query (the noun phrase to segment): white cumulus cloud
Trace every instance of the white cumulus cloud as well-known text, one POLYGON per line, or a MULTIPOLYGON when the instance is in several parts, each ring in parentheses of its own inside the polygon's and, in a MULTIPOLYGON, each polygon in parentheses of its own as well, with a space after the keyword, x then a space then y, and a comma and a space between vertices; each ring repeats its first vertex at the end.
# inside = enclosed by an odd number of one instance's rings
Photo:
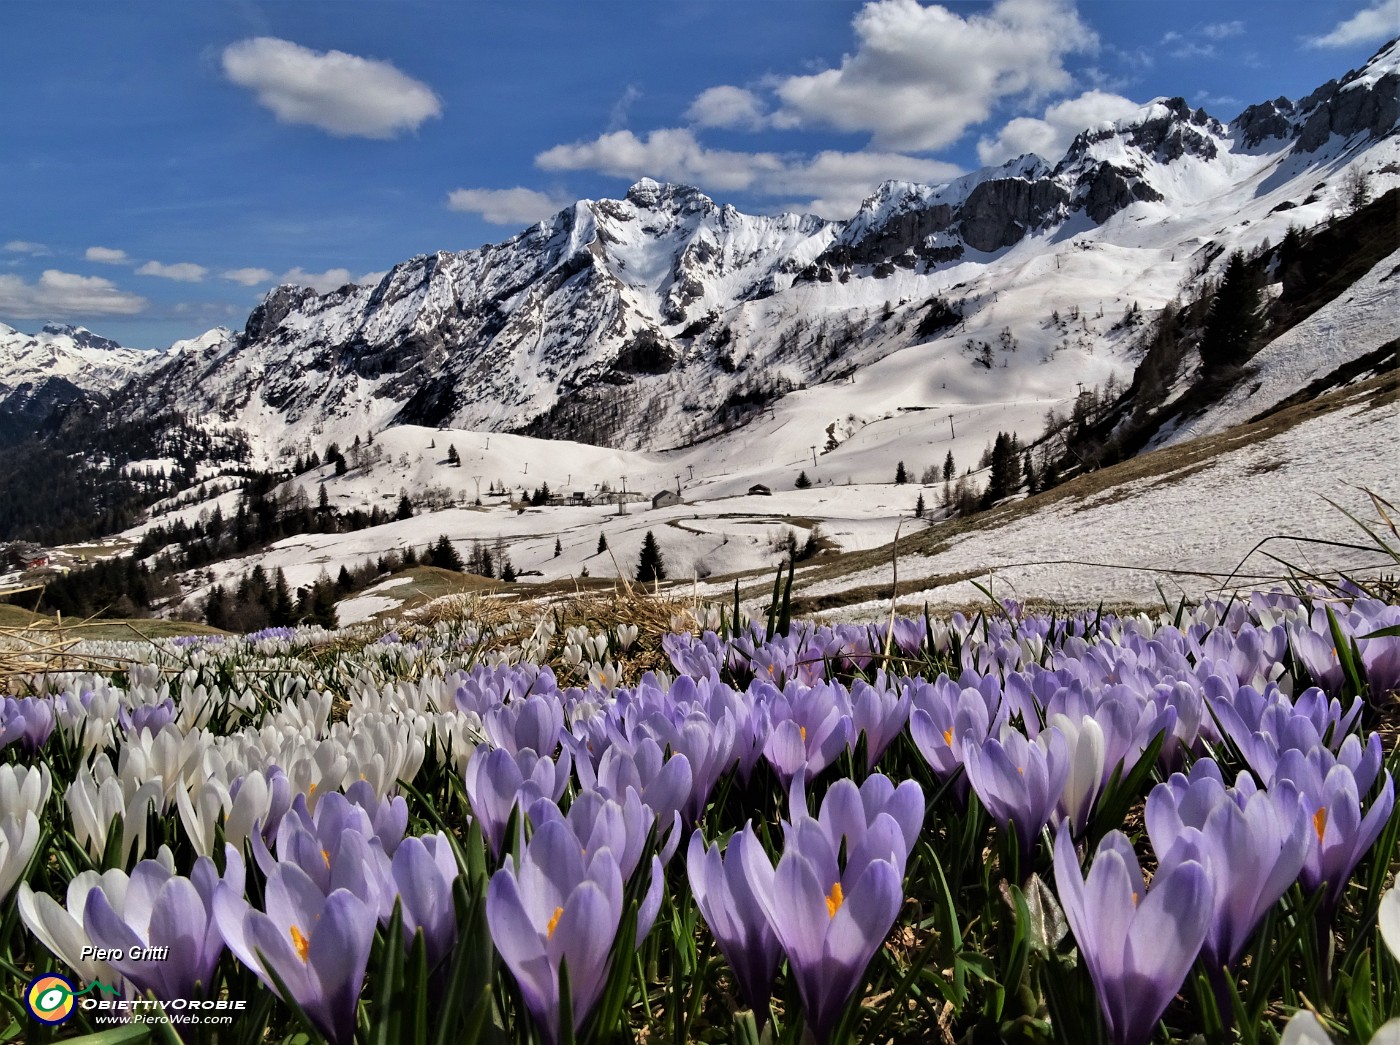
POLYGON ((1089 90, 1074 98, 1064 100, 1048 106, 1041 117, 1020 117, 1010 120, 995 136, 982 138, 977 145, 979 160, 985 165, 997 164, 1026 153, 1034 153, 1053 162, 1058 160, 1078 133, 1095 124, 1122 119, 1140 108, 1140 104, 1120 95, 1097 90, 1089 90))
POLYGON ((21 240, 12 240, 5 243, 3 249, 8 252, 26 254, 36 256, 48 254, 49 250, 44 244, 21 240))
POLYGON ((441 103, 432 89, 385 61, 365 58, 339 51, 319 52, 279 38, 259 37, 233 43, 222 52, 222 67, 229 80, 254 92, 259 102, 285 123, 313 125, 334 135, 386 139, 414 128, 441 113, 441 103))
POLYGON ((157 261, 148 261, 136 269, 137 274, 157 277, 182 282, 201 282, 208 271, 205 267, 194 263, 184 263, 164 264, 157 261))
POLYGON ((1379 0, 1338 24, 1329 32, 1321 36, 1309 38, 1308 42, 1312 47, 1333 48, 1347 47, 1359 43, 1385 40, 1398 34, 1400 25, 1400 0, 1379 0))
POLYGON ((50 269, 44 271, 33 284, 15 275, 0 275, 0 313, 19 318, 58 318, 73 315, 129 315, 142 312, 149 302, 143 297, 123 291, 111 281, 100 277, 88 277, 50 269))
POLYGON ((831 125, 843 131, 869 132, 877 146, 906 150, 932 150, 954 142, 971 126, 988 119, 995 104, 1005 98, 1037 96, 1066 90, 1072 81, 1062 61, 1070 53, 1096 50, 1098 37, 1078 16, 1070 0, 999 0, 986 12, 962 16, 941 5, 924 6, 913 0, 874 0, 862 8, 853 21, 858 46, 836 68, 787 78, 775 87, 784 105, 773 120, 779 126, 831 125))
POLYGON ((530 225, 551 216, 568 204, 568 200, 552 194, 521 187, 504 189, 464 188, 450 191, 447 206, 451 210, 476 214, 486 221, 497 225, 530 225))
POLYGON ((222 278, 246 286, 252 286, 267 282, 274 278, 275 273, 268 269, 257 267, 245 267, 222 272, 222 278))
POLYGON ((590 141, 557 146, 536 156, 536 164, 547 170, 589 170, 624 179, 650 177, 663 181, 691 184, 707 191, 746 191, 779 199, 808 194, 813 198, 790 206, 829 217, 849 216, 874 188, 887 179, 937 182, 956 176, 961 170, 950 163, 881 151, 824 151, 813 156, 780 155, 772 152, 746 152, 711 149, 703 145, 688 128, 662 128, 639 137, 628 131, 609 133, 590 141))
POLYGON ((686 118, 699 126, 753 130, 762 129, 767 119, 762 101, 755 93, 749 90, 729 85, 722 85, 707 89, 696 97, 687 111, 686 118))
POLYGON ((661 128, 639 137, 629 130, 607 133, 591 141, 559 145, 538 154, 535 159, 536 165, 545 170, 590 170, 616 177, 631 178, 646 176, 721 190, 743 190, 749 188, 761 174, 783 170, 781 158, 771 153, 750 153, 706 148, 686 128, 661 128))
POLYGON ((91 246, 85 252, 85 259, 89 261, 107 264, 127 264, 132 260, 124 250, 99 246, 91 246))
POLYGON ((770 195, 794 193, 812 196, 797 208, 831 219, 850 217, 866 197, 884 180, 898 180, 937 185, 963 173, 953 164, 892 153, 824 151, 809 159, 791 163, 783 174, 767 179, 763 189, 770 195))

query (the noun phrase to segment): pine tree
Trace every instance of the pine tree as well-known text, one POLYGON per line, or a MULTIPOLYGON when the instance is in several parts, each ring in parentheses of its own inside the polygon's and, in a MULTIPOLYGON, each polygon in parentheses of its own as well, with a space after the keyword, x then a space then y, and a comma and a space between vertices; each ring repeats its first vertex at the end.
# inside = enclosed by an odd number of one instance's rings
POLYGON ((338 573, 336 580, 336 586, 339 591, 347 594, 354 590, 354 581, 349 572, 347 567, 342 565, 338 573))
POLYGON ((501 572, 501 580, 508 583, 516 582, 517 576, 513 566, 508 557, 506 557, 501 572))
POLYGON ((269 608, 269 616, 272 626, 289 626, 295 623, 296 614, 287 581, 283 570, 279 567, 274 576, 274 581, 269 608))
POLYGON ((795 481, 795 487, 799 489, 806 489, 811 487, 811 482, 804 470, 799 473, 799 475, 795 481))
POLYGON ((608 549, 607 539, 605 534, 600 533, 596 551, 596 554, 601 554, 608 549))
POLYGON ((449 445, 447 456, 447 461, 450 465, 460 467, 460 457, 454 443, 449 445))
POLYGON ((556 541, 554 547, 554 557, 560 557, 562 553, 562 545, 560 539, 556 537, 556 541))
POLYGON ((662 580, 666 577, 663 559, 657 541, 650 530, 645 533, 641 550, 637 575, 637 580, 642 582, 662 580))
POLYGON ((415 549, 411 545, 407 546, 402 554, 402 567, 407 568, 418 565, 418 557, 415 549))
POLYGON ((399 501, 395 516, 395 520, 405 520, 414 517, 414 511, 412 503, 407 494, 403 493, 399 501))
POLYGON ((1028 494, 1033 494, 1038 492, 1038 478, 1034 469, 1031 452, 1028 449, 1025 454, 1023 466, 1024 480, 1028 494))
POLYGON ((950 449, 945 458, 942 471, 942 477, 945 482, 949 482, 954 479, 956 472, 954 459, 950 449))
POLYGON ((463 569, 462 560, 446 534, 442 534, 431 550, 429 562, 433 566, 444 569, 459 572, 463 569))
POLYGON ((1218 288, 1211 303, 1199 350, 1204 368, 1209 371, 1241 365, 1250 357, 1262 327, 1260 312, 1262 297, 1259 276, 1248 264, 1242 251, 1237 250, 1230 257, 1218 288))
POLYGON ((923 518, 925 513, 926 507, 924 497, 922 492, 920 492, 917 499, 914 512, 916 518, 923 518))
POLYGON ((905 484, 909 480, 904 462, 902 460, 898 462, 894 480, 895 484, 905 484))
POLYGON ((1019 467, 1012 437, 1003 432, 999 432, 993 445, 989 483, 982 499, 982 507, 987 507, 1014 492, 1019 484, 1019 467))

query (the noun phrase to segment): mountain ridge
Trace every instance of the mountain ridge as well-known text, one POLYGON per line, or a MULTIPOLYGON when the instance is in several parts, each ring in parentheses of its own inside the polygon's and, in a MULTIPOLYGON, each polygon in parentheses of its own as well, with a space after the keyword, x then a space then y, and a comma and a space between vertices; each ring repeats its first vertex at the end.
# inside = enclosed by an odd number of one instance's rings
MULTIPOLYGON (((949 341, 952 330, 990 340, 1001 295, 1027 293, 1011 283, 1039 253, 1066 269, 1069 248, 1103 255, 1091 291, 1110 284, 1159 308, 1188 280, 1203 278, 1226 245, 1286 229, 1286 221, 1316 224, 1336 202, 1341 165, 1365 165, 1379 178, 1393 180, 1400 41, 1391 41, 1366 64, 1295 102, 1282 99, 1249 107, 1227 125, 1178 98, 1155 99, 1125 119, 1084 129, 1055 164, 1031 154, 933 186, 886 181, 844 223, 803 215, 747 215, 690 187, 639 179, 620 200, 581 200, 503 241, 466 251, 422 254, 393 266, 375 286, 346 286, 325 294, 289 284, 271 289, 252 311, 242 331, 212 331, 142 363, 122 381, 71 382, 134 415, 153 416, 174 404, 186 414, 246 432, 261 460, 395 424, 418 423, 573 438, 632 449, 678 447, 742 423, 786 391, 831 380, 911 344, 910 329, 949 341), (935 299, 948 326, 926 322, 935 299)), ((1065 305, 1090 305, 1065 277, 1065 305)), ((1044 342, 1033 329, 1012 337, 1044 342)))

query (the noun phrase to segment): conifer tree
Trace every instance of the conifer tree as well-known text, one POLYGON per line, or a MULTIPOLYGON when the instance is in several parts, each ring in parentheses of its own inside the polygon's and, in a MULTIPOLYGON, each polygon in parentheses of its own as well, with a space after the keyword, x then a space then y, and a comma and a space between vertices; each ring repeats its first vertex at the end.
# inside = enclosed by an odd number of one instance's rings
POLYGON ((600 533, 596 550, 596 554, 601 554, 608 549, 606 534, 600 533))
POLYGON ((905 484, 908 480, 908 476, 904 462, 902 460, 898 462, 894 480, 895 484, 905 484))
POLYGON ((954 459, 950 449, 945 458, 942 471, 942 477, 945 482, 949 482, 954 479, 956 473, 954 459))
POLYGON ((442 534, 432 549, 430 556, 430 565, 444 569, 460 572, 463 566, 462 560, 446 534, 442 534))
POLYGON ((666 577, 663 559, 657 541, 650 530, 645 533, 641 550, 637 575, 637 580, 643 582, 660 580, 666 577))
POLYGON ((1229 258, 1225 271, 1210 306, 1200 349, 1203 367, 1209 371, 1241 365, 1250 357, 1262 328, 1260 313, 1262 294, 1259 277, 1247 262, 1242 251, 1236 250, 1229 258))
POLYGON ((454 443, 449 445, 447 457, 447 461, 450 465, 460 467, 460 457, 454 443))
POLYGON ((922 492, 920 492, 917 499, 914 512, 916 518, 923 518, 925 513, 926 507, 924 497, 922 492))
POLYGON ((556 541, 554 547, 554 557, 559 557, 562 553, 562 545, 560 539, 556 537, 556 541))
POLYGON ((395 520, 404 520, 414 517, 414 511, 412 503, 406 492, 401 497, 399 501, 395 516, 395 520))
POLYGON ((799 475, 795 481, 795 487, 799 489, 806 489, 811 487, 811 482, 804 470, 799 473, 799 475))

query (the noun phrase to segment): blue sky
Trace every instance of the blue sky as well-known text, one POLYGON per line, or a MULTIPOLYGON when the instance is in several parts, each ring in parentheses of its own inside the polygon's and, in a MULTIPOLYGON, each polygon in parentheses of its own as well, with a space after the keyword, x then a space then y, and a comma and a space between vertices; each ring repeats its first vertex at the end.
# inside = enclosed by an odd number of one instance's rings
POLYGON ((20 0, 4 4, 6 54, 0 68, 0 320, 29 331, 48 321, 80 323, 132 346, 162 346, 220 324, 239 327, 265 290, 285 279, 325 288, 368 278, 418 253, 498 242, 573 199, 619 196, 640 176, 697 184, 714 198, 751 211, 801 209, 841 218, 885 177, 935 181, 1031 150, 1056 160, 1075 130, 1159 96, 1180 95, 1225 120, 1255 100, 1300 95, 1360 64, 1400 27, 1400 0, 1096 0, 1008 0, 922 4, 914 0, 588 0, 584 2, 210 2, 20 0))

